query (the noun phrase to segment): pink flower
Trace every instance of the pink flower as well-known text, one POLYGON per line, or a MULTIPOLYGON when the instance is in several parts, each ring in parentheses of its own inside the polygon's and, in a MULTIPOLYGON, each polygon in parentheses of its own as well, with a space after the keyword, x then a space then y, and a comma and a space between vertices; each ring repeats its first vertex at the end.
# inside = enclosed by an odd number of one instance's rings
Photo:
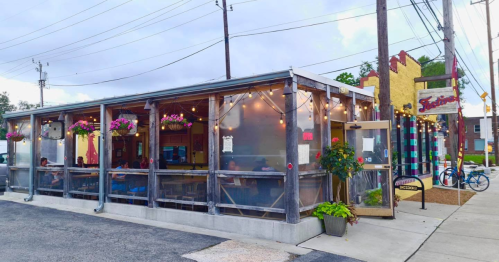
POLYGON ((332 139, 333 144, 334 143, 335 143, 339 141, 339 138, 335 137, 332 139))
POLYGON ((315 158, 318 159, 320 158, 321 154, 321 152, 319 152, 317 153, 315 158))

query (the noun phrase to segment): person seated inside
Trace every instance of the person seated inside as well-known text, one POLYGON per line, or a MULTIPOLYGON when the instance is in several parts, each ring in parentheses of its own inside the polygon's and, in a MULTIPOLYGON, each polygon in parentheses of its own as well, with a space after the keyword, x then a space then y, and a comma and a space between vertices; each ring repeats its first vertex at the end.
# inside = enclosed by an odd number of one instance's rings
MULTIPOLYGON (((125 181, 126 174, 121 174, 113 173, 112 176, 112 192, 117 191, 122 191, 126 192, 127 190, 126 186, 125 181)), ((128 162, 124 160, 120 160, 117 169, 128 169, 128 162)))
MULTIPOLYGON (((240 167, 236 164, 235 160, 232 159, 228 162, 227 166, 227 170, 234 171, 240 171, 240 167)), ((228 183, 234 183, 234 178, 230 177, 225 180, 228 183)), ((241 184, 239 183, 238 183, 239 185, 241 184)))
POLYGON ((140 168, 143 169, 148 169, 149 167, 149 163, 146 157, 143 157, 141 162, 140 163, 140 168))
MULTIPOLYGON (((41 187, 45 187, 56 188, 62 189, 63 181, 63 174, 58 172, 45 172, 44 176, 41 179, 40 184, 41 182, 41 187)), ((47 167, 48 162, 48 158, 42 157, 40 161, 40 166, 43 167, 47 167)))
MULTIPOLYGON (((256 185, 258 190, 258 194, 257 201, 259 205, 264 206, 271 206, 274 201, 279 197, 271 194, 272 189, 279 188, 279 179, 268 179, 259 179, 252 182, 255 183, 256 181, 256 185)), ((268 165, 266 158, 262 157, 258 157, 255 162, 256 162, 256 166, 252 171, 259 172, 276 172, 276 169, 268 165)), ((275 204, 274 207, 278 207, 275 204)))
POLYGON ((77 160, 77 164, 74 165, 74 167, 85 168, 87 168, 87 165, 85 164, 82 156, 78 156, 77 160))

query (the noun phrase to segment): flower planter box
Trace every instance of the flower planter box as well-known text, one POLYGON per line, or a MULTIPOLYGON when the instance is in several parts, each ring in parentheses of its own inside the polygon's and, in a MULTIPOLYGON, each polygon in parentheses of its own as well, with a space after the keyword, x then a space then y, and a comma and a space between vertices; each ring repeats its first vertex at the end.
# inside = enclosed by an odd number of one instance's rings
POLYGON ((178 131, 184 128, 184 126, 178 123, 170 123, 172 124, 168 124, 168 128, 173 131, 178 131))
POLYGON ((325 227, 327 236, 328 235, 341 237, 345 234, 346 230, 347 222, 345 218, 341 217, 335 217, 330 215, 324 214, 323 213, 325 227))
POLYGON ((19 142, 23 140, 24 138, 25 137, 17 136, 15 137, 11 137, 10 139, 15 142, 19 142))
POLYGON ((124 136, 128 134, 129 134, 130 130, 126 129, 119 129, 115 131, 119 134, 119 135, 124 136))

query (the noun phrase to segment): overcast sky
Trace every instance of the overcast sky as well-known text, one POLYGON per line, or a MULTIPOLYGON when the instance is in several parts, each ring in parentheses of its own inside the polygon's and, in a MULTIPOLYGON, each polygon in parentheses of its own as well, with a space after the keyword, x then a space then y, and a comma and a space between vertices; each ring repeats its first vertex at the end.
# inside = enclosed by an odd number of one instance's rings
MULTIPOLYGON (((9 91, 12 101, 26 100, 32 103, 39 103, 38 74, 30 60, 41 61, 49 77, 45 94, 46 104, 51 105, 164 89, 198 83, 214 79, 225 79, 224 44, 220 43, 190 57, 166 67, 140 76, 103 84, 79 87, 59 87, 50 85, 85 84, 134 75, 165 65, 205 48, 223 38, 222 12, 214 1, 196 0, 106 0, 69 1, 59 0, 0 0, 0 91, 9 91)), ((358 65, 363 61, 373 61, 378 50, 364 51, 377 48, 376 15, 364 15, 375 12, 375 0, 286 0, 228 0, 228 5, 233 4, 234 11, 228 13, 230 35, 235 36, 249 30, 257 29, 246 34, 332 21, 321 25, 274 33, 232 38, 230 42, 232 77, 239 77, 302 66, 364 52, 349 57, 304 68, 317 74, 358 65)), ((479 83, 472 81, 479 94, 483 92, 479 85, 490 93, 485 7, 482 3, 470 6, 469 0, 454 0, 454 23, 456 35, 456 47, 471 71, 479 83)), ((409 4, 410 0, 388 0, 388 8, 398 8, 388 12, 389 42, 394 44, 389 46, 390 54, 398 54, 400 50, 408 50, 434 42, 412 6, 399 8, 409 4)), ((464 93, 466 116, 480 116, 484 106, 470 85, 464 93)), ((416 58, 424 54, 434 58, 440 54, 435 44, 408 53, 416 58)), ((499 34, 499 19, 492 15, 492 36, 499 34)), ((437 27, 429 11, 421 5, 422 10, 432 23, 427 23, 430 31, 437 27)), ((442 3, 438 0, 431 3, 441 22, 442 3)), ((499 1, 491 4, 491 13, 499 14, 499 1)), ((441 31, 431 33, 437 41, 444 35, 441 31)), ((494 40, 494 50, 499 49, 499 39, 494 40)), ((341 72, 324 75, 333 79, 341 72)), ((346 70, 357 75, 358 68, 346 70)), ((499 50, 494 55, 494 62, 499 58, 499 50)), ((494 66, 497 87, 497 62, 494 66)), ((442 42, 437 45, 444 51, 442 42)))

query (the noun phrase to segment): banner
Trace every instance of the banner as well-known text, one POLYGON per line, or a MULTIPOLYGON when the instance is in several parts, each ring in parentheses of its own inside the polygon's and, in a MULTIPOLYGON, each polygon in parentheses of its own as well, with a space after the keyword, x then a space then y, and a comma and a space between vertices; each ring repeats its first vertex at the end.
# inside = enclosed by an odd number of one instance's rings
POLYGON ((458 120, 458 147, 457 166, 458 176, 465 175, 460 173, 463 167, 464 152, 465 142, 465 129, 464 120, 460 104, 458 84, 457 60, 455 56, 454 57, 452 72, 452 84, 454 91, 454 95, 457 99, 458 120))
POLYGON ((454 87, 447 87, 443 88, 426 89, 418 90, 417 97, 418 104, 417 105, 417 115, 430 115, 449 114, 453 114, 458 113, 458 108, 457 104, 459 99, 454 94, 454 87))

